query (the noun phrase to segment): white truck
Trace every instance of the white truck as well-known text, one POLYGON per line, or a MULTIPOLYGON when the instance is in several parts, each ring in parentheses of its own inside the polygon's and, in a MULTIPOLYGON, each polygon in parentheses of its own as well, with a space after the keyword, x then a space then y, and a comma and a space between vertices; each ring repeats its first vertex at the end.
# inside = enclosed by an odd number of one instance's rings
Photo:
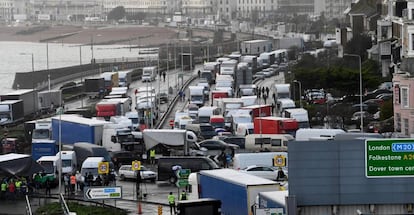
POLYGON ((231 59, 232 60, 223 61, 220 66, 220 74, 223 75, 229 75, 234 76, 235 74, 238 62, 239 61, 235 60, 231 59))
POLYGON ((290 88, 290 84, 274 84, 272 89, 275 94, 277 99, 286 98, 291 98, 290 88))
POLYGON ((198 106, 203 106, 204 102, 204 94, 205 96, 204 90, 204 86, 189 86, 190 98, 190 103, 195 104, 198 106))
MULTIPOLYGON (((138 139, 140 138, 140 134, 134 134, 131 129, 127 127, 121 123, 109 123, 104 125, 103 129, 102 140, 102 145, 109 151, 122 151, 120 150, 129 151, 136 151, 142 154, 142 145, 138 139)), ((140 132, 134 132, 137 133, 142 133, 140 132)))
POLYGON ((174 155, 205 155, 205 151, 201 150, 197 143, 197 137, 195 133, 191 131, 182 130, 176 129, 145 129, 143 132, 143 138, 145 145, 146 150, 149 150, 155 148, 157 154, 163 154, 170 153, 174 155), (165 149, 167 150, 158 150, 161 148, 165 149))
POLYGON ((56 154, 56 156, 58 160, 58 163, 59 167, 61 162, 62 166, 62 173, 64 174, 69 173, 67 174, 71 174, 75 173, 78 167, 76 155, 76 152, 74 151, 61 151, 56 154), (61 160, 62 162, 59 161, 61 160))
POLYGON ((51 91, 46 91, 38 92, 38 102, 39 110, 43 112, 54 112, 55 108, 60 107, 62 102, 62 91, 60 90, 49 90, 51 91))
POLYGON ((119 86, 121 87, 125 87, 129 88, 130 85, 132 81, 132 71, 134 70, 124 70, 122 71, 118 71, 119 82, 119 86))
POLYGON ((158 70, 157 67, 153 66, 149 67, 144 67, 142 70, 142 82, 151 82, 155 80, 157 75, 158 70))
POLYGON ((263 68, 267 68, 274 63, 275 59, 275 54, 270 52, 264 52, 260 54, 258 60, 260 63, 262 67, 263 68))
POLYGON ((288 108, 290 109, 285 109, 282 114, 282 117, 291 118, 295 118, 298 123, 299 128, 310 128, 308 112, 306 109, 302 108, 288 108))

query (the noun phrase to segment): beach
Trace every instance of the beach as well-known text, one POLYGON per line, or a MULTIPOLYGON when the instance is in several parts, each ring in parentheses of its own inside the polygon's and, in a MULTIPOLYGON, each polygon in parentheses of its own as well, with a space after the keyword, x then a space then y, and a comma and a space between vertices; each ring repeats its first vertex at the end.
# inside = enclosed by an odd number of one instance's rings
POLYGON ((178 31, 177 29, 162 27, 131 25, 114 25, 87 27, 81 26, 59 25, 50 26, 32 25, 27 26, 23 25, 19 25, 17 26, 0 26, 0 41, 32 42, 53 43, 79 44, 116 45, 124 44, 140 46, 151 46, 165 43, 172 40, 177 39, 178 31))

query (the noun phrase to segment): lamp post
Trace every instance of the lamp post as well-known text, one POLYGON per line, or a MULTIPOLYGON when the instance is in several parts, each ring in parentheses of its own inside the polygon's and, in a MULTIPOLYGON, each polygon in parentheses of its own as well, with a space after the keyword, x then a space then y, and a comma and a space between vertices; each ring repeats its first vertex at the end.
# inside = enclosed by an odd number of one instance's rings
POLYGON ((302 89, 302 85, 300 81, 296 80, 292 81, 295 83, 298 83, 299 87, 299 100, 300 108, 302 108, 302 94, 301 96, 302 89))
MULTIPOLYGON (((34 79, 34 54, 32 53, 20 53, 20 55, 27 55, 31 56, 31 64, 32 70, 31 74, 32 82, 32 89, 33 91, 34 92, 35 88, 34 79)), ((33 93, 33 97, 33 101, 35 101, 35 97, 35 93, 33 93)), ((33 106, 34 110, 36 110, 35 106, 35 102, 34 103, 33 106)))
POLYGON ((360 132, 363 133, 363 103, 362 86, 362 75, 361 60, 361 56, 356 54, 344 54, 344 56, 355 57, 357 57, 359 62, 359 88, 360 106, 360 132))

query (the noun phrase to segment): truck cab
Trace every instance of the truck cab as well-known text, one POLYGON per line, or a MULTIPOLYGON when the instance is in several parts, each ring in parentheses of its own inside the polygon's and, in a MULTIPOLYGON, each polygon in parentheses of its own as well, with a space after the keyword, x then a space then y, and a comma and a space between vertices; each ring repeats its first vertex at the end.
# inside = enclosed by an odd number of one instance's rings
POLYGON ((155 80, 157 75, 158 70, 157 67, 153 66, 149 67, 144 67, 142 71, 142 82, 151 82, 155 80))

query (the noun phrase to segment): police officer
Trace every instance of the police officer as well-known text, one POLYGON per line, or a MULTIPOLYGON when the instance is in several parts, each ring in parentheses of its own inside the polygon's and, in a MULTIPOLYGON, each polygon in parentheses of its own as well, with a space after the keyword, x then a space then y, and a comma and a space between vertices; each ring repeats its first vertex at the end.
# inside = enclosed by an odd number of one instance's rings
POLYGON ((170 208, 170 214, 172 215, 176 213, 175 198, 175 197, 171 191, 168 196, 168 200, 170 208))

